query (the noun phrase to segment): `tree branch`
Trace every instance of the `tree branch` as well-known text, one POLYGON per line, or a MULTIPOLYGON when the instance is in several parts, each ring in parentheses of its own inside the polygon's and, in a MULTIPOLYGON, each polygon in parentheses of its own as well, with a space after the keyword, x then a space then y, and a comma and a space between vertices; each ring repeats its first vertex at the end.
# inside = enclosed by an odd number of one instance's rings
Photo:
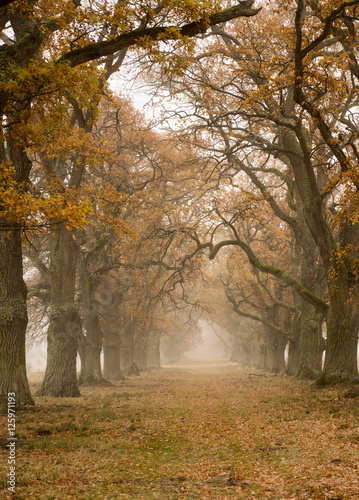
POLYGON ((235 235, 235 239, 229 240, 223 240, 214 245, 211 243, 200 243, 198 239, 197 244, 203 249, 207 247, 210 251, 209 256, 210 261, 215 258, 220 249, 226 246, 238 246, 245 252, 252 265, 262 272, 270 274, 278 278, 297 292, 299 296, 300 296, 313 305, 325 315, 328 309, 328 305, 321 299, 311 292, 299 281, 285 271, 273 265, 267 264, 260 260, 251 248, 244 242, 240 239, 238 234, 232 224, 228 223, 226 224, 231 228, 235 235))
POLYGON ((180 37, 192 37, 204 32, 211 26, 222 23, 227 22, 240 17, 248 17, 256 15, 260 9, 253 9, 252 6, 255 0, 246 0, 241 2, 237 5, 192 22, 177 29, 177 26, 143 28, 137 29, 130 32, 122 34, 114 39, 90 44, 86 46, 72 50, 61 57, 58 62, 68 64, 72 67, 97 59, 107 56, 134 45, 145 39, 149 39, 155 41, 162 39, 170 40, 180 37))

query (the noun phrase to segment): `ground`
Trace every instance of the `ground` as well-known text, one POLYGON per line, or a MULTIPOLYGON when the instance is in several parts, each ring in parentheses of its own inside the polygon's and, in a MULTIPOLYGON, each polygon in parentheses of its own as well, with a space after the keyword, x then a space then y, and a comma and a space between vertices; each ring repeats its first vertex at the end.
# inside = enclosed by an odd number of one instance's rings
MULTIPOLYGON (((286 377, 268 377, 256 371, 241 371, 237 365, 229 362, 188 360, 179 364, 148 372, 104 388, 82 388, 82 397, 74 399, 35 398, 36 406, 16 413, 16 429, 19 439, 16 449, 16 496, 25 499, 57 500, 124 499, 269 499, 358 500, 359 493, 359 398, 350 399, 343 396, 345 389, 340 387, 319 389, 307 381, 286 377)), ((3 445, 2 479, 0 497, 7 498, 8 449, 3 445)), ((1 416, 1 437, 7 437, 7 417, 1 416)), ((40 385, 34 378, 33 390, 40 385)))

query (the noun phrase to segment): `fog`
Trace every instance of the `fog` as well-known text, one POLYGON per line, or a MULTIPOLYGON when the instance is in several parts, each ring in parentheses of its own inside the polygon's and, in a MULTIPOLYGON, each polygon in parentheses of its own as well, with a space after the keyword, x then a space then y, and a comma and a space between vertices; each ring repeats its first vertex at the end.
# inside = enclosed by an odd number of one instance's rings
POLYGON ((27 349, 26 354, 26 360, 27 370, 29 373, 44 372, 46 367, 47 345, 45 341, 39 344, 35 344, 27 349))
POLYGON ((193 349, 184 353, 186 358, 228 358, 229 354, 229 350, 226 344, 228 344, 228 334, 216 324, 211 325, 204 321, 199 321, 199 325, 202 329, 201 338, 198 342, 198 345, 193 349))
MULTIPOLYGON (((216 324, 211 325, 204 321, 200 321, 199 325, 202 329, 201 337, 198 341, 197 346, 193 349, 184 353, 185 358, 199 358, 203 359, 208 358, 221 358, 226 359, 229 355, 229 351, 227 346, 228 342, 228 334, 216 324)), ((45 341, 27 348, 26 357, 27 371, 30 373, 44 372, 46 368, 46 357, 47 343, 45 341)), ((78 358, 78 369, 80 369, 80 361, 78 358)))

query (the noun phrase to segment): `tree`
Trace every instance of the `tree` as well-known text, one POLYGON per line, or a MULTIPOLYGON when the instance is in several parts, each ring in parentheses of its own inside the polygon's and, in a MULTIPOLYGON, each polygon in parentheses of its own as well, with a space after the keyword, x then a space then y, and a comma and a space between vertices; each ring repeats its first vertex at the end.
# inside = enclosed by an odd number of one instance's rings
MULTIPOLYGON (((28 127, 32 128, 34 124, 33 118, 34 106, 40 103, 46 113, 46 104, 41 97, 64 96, 69 82, 81 74, 77 67, 104 57, 112 58, 122 50, 139 43, 150 44, 159 40, 179 40, 178 44, 205 31, 209 26, 243 16, 254 16, 258 10, 252 9, 253 1, 248 0, 224 10, 208 9, 200 2, 194 7, 192 2, 171 3, 166 2, 148 7, 147 2, 138 2, 133 6, 120 2, 112 4, 82 4, 78 2, 51 3, 45 2, 17 2, 3 3, 0 14, 3 44, 0 48, 1 83, 0 110, 3 118, 2 143, 2 166, 6 160, 13 164, 15 188, 21 199, 27 191, 32 162, 27 153, 31 140, 28 127)), ((2 213, 1 252, 1 294, 4 306, 3 324, 1 332, 2 351, 1 355, 0 386, 1 404, 5 404, 6 393, 16 391, 18 404, 32 402, 26 379, 24 360, 24 340, 27 321, 26 306, 26 292, 22 276, 21 230, 23 226, 2 213), (5 233, 10 228, 10 236, 5 233), (14 370, 16 364, 19 368, 14 370)), ((71 395, 77 393, 72 380, 69 386, 71 395)), ((47 391, 55 394, 59 389, 52 389, 49 382, 47 391)), ((2 198, 2 207, 6 206, 6 199, 2 198)), ((65 242, 57 242, 58 249, 65 242)))
POLYGON ((244 24, 235 24, 227 29, 216 27, 211 30, 218 40, 207 42, 206 51, 198 51, 183 76, 166 79, 173 95, 186 96, 188 105, 175 113, 188 118, 189 126, 183 136, 212 160, 207 179, 212 180, 213 192, 232 189, 239 193, 248 190, 247 184, 242 188, 244 175, 250 184, 249 190, 290 229, 297 243, 301 263, 296 274, 260 257, 239 231, 237 221, 242 214, 240 204, 221 222, 232 234, 223 240, 214 231, 210 240, 195 238, 199 249, 209 248, 210 258, 214 258, 223 247, 231 245, 241 248, 254 266, 291 286, 300 298, 301 370, 302 375, 317 376, 320 369, 322 346, 320 324, 325 316, 327 325, 326 360, 320 382, 357 381, 357 326, 358 312, 356 263, 357 259, 357 152, 354 139, 357 134, 356 116, 353 110, 357 104, 356 20, 355 11, 358 2, 308 2, 306 8, 301 1, 297 3, 271 2, 254 23, 249 20, 244 24), (326 298, 327 286, 330 291, 326 298))

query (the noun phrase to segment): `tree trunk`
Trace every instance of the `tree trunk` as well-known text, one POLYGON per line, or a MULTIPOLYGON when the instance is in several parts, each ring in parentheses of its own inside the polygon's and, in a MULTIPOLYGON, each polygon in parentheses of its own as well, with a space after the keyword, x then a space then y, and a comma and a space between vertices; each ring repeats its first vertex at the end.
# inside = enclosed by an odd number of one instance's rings
POLYGON ((272 332, 272 335, 268 339, 266 345, 266 358, 265 369, 270 371, 276 373, 284 372, 286 368, 284 354, 286 346, 286 342, 283 336, 276 332, 272 332))
POLYGON ((133 359, 135 363, 139 370, 147 370, 147 355, 148 335, 143 331, 141 327, 135 327, 134 340, 134 344, 133 359))
POLYGON ((248 339, 242 339, 238 336, 235 336, 233 340, 232 351, 230 356, 230 360, 239 364, 243 367, 249 366, 251 362, 251 352, 250 347, 248 344, 248 339))
MULTIPOLYGON (((301 312, 300 325, 301 323, 300 346, 300 366, 297 375, 304 378, 316 379, 322 371, 322 359, 324 344, 322 333, 323 314, 310 304, 301 298, 297 306, 301 312)), ((301 250, 301 269, 300 271, 301 281, 306 287, 309 290, 321 298, 325 296, 325 285, 326 281, 323 266, 320 260, 318 250, 313 243, 313 239, 307 233, 306 242, 306 250, 301 250)), ((302 225, 304 226, 303 220, 302 225)))
POLYGON ((81 361, 81 370, 79 378, 79 384, 96 385, 109 385, 109 382, 104 379, 102 375, 101 363, 102 341, 102 333, 99 318, 97 314, 89 314, 85 320, 85 327, 86 335, 83 336, 79 344, 79 353, 81 361))
POLYGON ((292 328, 291 335, 289 339, 288 358, 286 370, 286 374, 294 376, 299 372, 300 364, 300 345, 301 323, 301 316, 299 313, 295 313, 293 317, 292 324, 292 328))
POLYGON ((322 323, 322 314, 316 310, 313 306, 303 301, 302 305, 301 318, 300 356, 300 365, 298 374, 300 377, 313 379, 318 377, 322 370, 322 359, 324 344, 321 327, 322 323))
POLYGON ((98 309, 98 304, 95 299, 96 281, 85 264, 81 270, 81 288, 82 320, 85 332, 82 336, 79 346, 79 353, 81 361, 81 370, 79 380, 79 384, 98 385, 107 385, 110 383, 104 379, 102 375, 101 364, 102 340, 103 336, 98 309))
POLYGON ((134 366, 134 332, 133 325, 129 324, 124 327, 121 331, 121 340, 120 363, 122 373, 126 376, 130 376, 134 375, 138 373, 138 368, 134 366))
MULTIPOLYGON (((264 325, 264 335, 266 343, 266 359, 265 368, 275 373, 284 372, 286 368, 284 354, 287 343, 287 339, 285 335, 272 327, 264 325)), ((266 317, 270 323, 284 330, 287 320, 287 315, 285 310, 274 302, 268 309, 266 317)), ((277 298, 281 299, 282 290, 279 287, 276 291, 277 298)))
POLYGON ((179 361, 183 358, 183 343, 182 339, 167 339, 167 338, 163 340, 162 348, 162 352, 164 364, 170 364, 175 363, 179 361))
MULTIPOLYGON (((7 232, 0 227, 0 344, 1 348, 0 365, 0 410, 7 410, 8 393, 15 393, 16 405, 17 409, 21 404, 34 404, 29 388, 26 371, 25 348, 25 338, 27 323, 26 290, 26 286, 23 280, 22 250, 20 229, 7 232)), ((1 225, 7 224, 3 220, 1 225)))
POLYGON ((329 307, 326 320, 327 324, 327 336, 324 369, 317 382, 319 384, 329 384, 359 382, 357 358, 359 318, 359 306, 357 294, 356 262, 359 256, 358 248, 359 244, 359 224, 343 224, 342 233, 342 248, 350 247, 354 248, 354 254, 347 258, 343 258, 342 262, 334 264, 334 269, 338 275, 333 280, 329 307))
POLYGON ((327 336, 324 369, 322 374, 317 381, 318 385, 355 382, 359 381, 358 373, 357 356, 359 317, 359 306, 348 301, 348 293, 345 289, 345 283, 337 283, 337 290, 332 294, 330 305, 327 316, 327 336))
POLYGON ((80 395, 77 379, 76 366, 78 342, 80 337, 81 323, 79 313, 74 301, 75 297, 75 273, 76 267, 75 246, 72 234, 60 223, 56 228, 50 247, 51 303, 50 322, 47 337, 47 363, 44 381, 37 395, 41 396, 64 397, 76 397, 80 395))
POLYGON ((124 378, 121 370, 120 361, 120 356, 121 348, 120 344, 121 340, 117 332, 115 332, 105 335, 103 343, 104 347, 104 375, 105 379, 112 380, 123 380, 124 378))
MULTIPOLYGON (((21 238, 21 228, 16 222, 2 217, 0 221, 0 409, 7 409, 7 401, 8 393, 15 393, 16 408, 23 404, 34 404, 29 387, 26 372, 26 351, 25 342, 27 322, 26 286, 23 279, 22 245, 21 238)), ((8 128, 7 144, 8 157, 5 150, 5 141, 1 135, 0 148, 0 162, 6 162, 9 158, 15 168, 15 179, 18 184, 19 193, 26 189, 31 168, 31 163, 26 153, 26 144, 22 144, 14 129, 19 119, 19 115, 15 111, 15 115, 10 119, 15 125, 8 128)))
POLYGON ((150 368, 160 368, 160 334, 154 333, 156 334, 151 334, 147 348, 146 359, 147 357, 147 367, 150 368))

